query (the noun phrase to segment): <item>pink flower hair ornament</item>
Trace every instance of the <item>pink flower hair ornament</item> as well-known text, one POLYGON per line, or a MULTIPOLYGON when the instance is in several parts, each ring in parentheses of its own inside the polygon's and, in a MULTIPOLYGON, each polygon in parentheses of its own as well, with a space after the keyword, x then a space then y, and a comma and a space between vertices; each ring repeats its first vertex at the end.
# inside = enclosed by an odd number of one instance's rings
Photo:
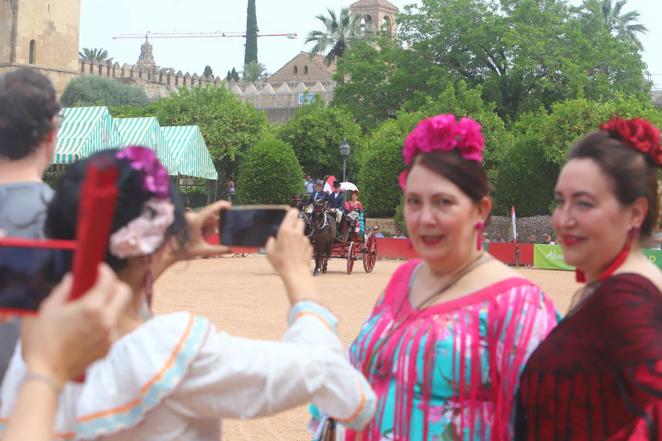
MULTIPOLYGON (((442 114, 421 120, 405 139, 402 153, 405 164, 410 167, 417 154, 443 151, 447 152, 457 150, 464 159, 481 163, 483 159, 484 140, 481 130, 481 125, 471 118, 463 117, 458 121, 454 114, 442 114)), ((400 186, 404 191, 409 170, 406 170, 399 175, 399 182, 400 186)))
POLYGON ((168 172, 158 159, 155 152, 149 148, 137 146, 129 146, 115 154, 117 159, 126 159, 131 163, 131 167, 136 170, 142 171, 143 175, 143 189, 151 193, 156 197, 162 199, 169 198, 170 194, 170 189, 168 172))
POLYGON ((153 195, 145 204, 140 216, 134 219, 111 235, 109 245, 110 253, 121 259, 152 254, 163 244, 167 230, 174 221, 175 208, 170 199, 170 188, 168 172, 161 164, 153 150, 144 147, 130 146, 118 152, 115 158, 128 160, 132 168, 143 173, 143 190, 153 195))

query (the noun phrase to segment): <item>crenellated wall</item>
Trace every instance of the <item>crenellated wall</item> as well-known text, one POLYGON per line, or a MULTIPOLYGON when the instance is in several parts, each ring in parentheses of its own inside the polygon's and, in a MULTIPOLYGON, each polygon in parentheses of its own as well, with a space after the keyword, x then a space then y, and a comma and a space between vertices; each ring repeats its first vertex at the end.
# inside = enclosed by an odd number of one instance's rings
POLYGON ((205 77, 165 68, 156 69, 152 71, 141 69, 133 65, 114 63, 96 64, 98 63, 79 62, 80 76, 98 76, 112 79, 144 89, 150 98, 155 99, 166 97, 180 87, 224 87, 229 90, 243 101, 254 105, 257 109, 266 111, 270 122, 286 122, 298 108, 316 98, 328 103, 332 100, 335 82, 271 82, 258 84, 241 82, 227 82, 219 77, 205 77))

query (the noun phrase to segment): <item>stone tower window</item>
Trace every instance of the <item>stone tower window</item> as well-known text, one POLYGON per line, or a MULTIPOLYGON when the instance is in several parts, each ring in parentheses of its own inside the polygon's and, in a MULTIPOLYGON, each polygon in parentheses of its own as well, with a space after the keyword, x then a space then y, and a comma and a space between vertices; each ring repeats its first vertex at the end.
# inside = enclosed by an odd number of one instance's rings
POLYGON ((309 73, 309 69, 307 65, 304 68, 304 74, 307 75, 309 73))
POLYGON ((36 64, 36 42, 34 39, 30 41, 29 46, 29 64, 36 64))
POLYGON ((298 66, 294 66, 293 71, 294 75, 298 75, 298 66))

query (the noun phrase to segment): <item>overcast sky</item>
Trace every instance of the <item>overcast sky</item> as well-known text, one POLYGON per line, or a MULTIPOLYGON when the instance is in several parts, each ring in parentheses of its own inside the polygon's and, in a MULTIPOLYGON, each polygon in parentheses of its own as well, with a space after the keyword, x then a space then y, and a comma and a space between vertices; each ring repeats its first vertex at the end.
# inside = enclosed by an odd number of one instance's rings
MULTIPOLYGON (((245 31, 247 0, 82 0, 80 47, 104 48, 121 64, 125 63, 134 64, 138 58, 142 39, 121 39, 113 40, 113 36, 124 33, 169 32, 245 31)), ((321 28, 321 23, 314 17, 329 8, 337 10, 350 4, 353 0, 257 0, 258 25, 261 33, 298 33, 298 39, 292 40, 280 37, 265 37, 258 40, 258 58, 265 65, 271 74, 306 47, 304 43, 308 31, 321 28)), ((243 63, 244 49, 243 38, 215 38, 211 39, 190 39, 178 40, 156 39, 152 41, 156 63, 162 67, 170 67, 187 72, 200 74, 208 63, 216 75, 223 77, 234 65, 239 71, 243 63)), ((658 87, 662 87, 662 16, 662 0, 629 0, 626 10, 637 9, 641 14, 641 22, 649 28, 649 34, 642 36, 645 51, 644 58, 651 73, 660 75, 655 77, 658 87)), ((411 0, 389 0, 401 9, 404 5, 421 2, 411 0)))

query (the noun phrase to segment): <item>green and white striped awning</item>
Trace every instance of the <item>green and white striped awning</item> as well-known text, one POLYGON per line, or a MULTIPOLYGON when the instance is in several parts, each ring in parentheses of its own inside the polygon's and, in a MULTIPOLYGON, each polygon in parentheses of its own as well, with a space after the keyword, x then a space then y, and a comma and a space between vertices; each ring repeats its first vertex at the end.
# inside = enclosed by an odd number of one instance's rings
POLYGON ((130 145, 147 147, 155 150, 160 161, 167 169, 170 175, 177 175, 177 170, 176 163, 171 154, 157 118, 155 117, 145 117, 141 118, 115 118, 114 121, 121 138, 121 146, 128 146, 130 145))
POLYGON ((61 113, 63 121, 57 135, 56 152, 53 164, 70 164, 79 159, 87 157, 96 152, 120 146, 120 138, 112 117, 107 107, 79 107, 75 108, 64 108, 61 113))
POLYGON ((170 152, 176 163, 178 174, 186 176, 196 177, 213 180, 218 180, 218 175, 203 137, 198 126, 184 126, 162 127, 161 129, 165 137, 170 152))

